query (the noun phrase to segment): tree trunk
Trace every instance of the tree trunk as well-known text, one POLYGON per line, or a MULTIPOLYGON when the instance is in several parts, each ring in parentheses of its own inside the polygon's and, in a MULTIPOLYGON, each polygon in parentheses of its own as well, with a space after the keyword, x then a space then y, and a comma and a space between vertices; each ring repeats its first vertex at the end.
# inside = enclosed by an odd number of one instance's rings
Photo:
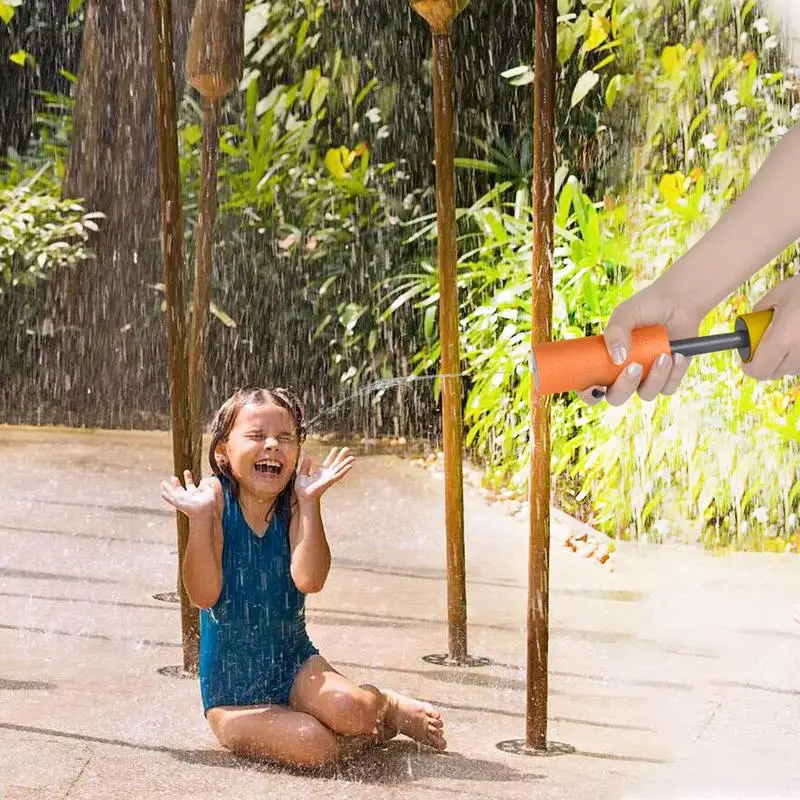
MULTIPOLYGON (((81 198, 87 208, 107 215, 91 243, 96 258, 64 276, 54 296, 53 318, 55 334, 40 381, 41 394, 53 402, 58 421, 95 426, 130 427, 146 421, 136 414, 138 408, 163 407, 165 416, 168 408, 166 338, 161 293, 152 287, 162 282, 158 228, 159 205, 153 80, 151 20, 145 0, 129 0, 124 4, 87 0, 72 145, 64 186, 64 197, 81 198), (163 402, 143 402, 156 394, 163 402)), ((185 51, 194 3, 177 3, 174 17, 175 71, 179 97, 183 84, 185 51)))

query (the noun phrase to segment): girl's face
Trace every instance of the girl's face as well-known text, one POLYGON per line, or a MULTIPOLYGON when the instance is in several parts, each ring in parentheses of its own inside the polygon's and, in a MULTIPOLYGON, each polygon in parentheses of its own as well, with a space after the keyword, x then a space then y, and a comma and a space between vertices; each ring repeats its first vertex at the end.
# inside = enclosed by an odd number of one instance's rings
POLYGON ((228 462, 232 472, 242 490, 258 497, 271 497, 281 492, 291 478, 298 461, 300 446, 295 430, 295 422, 289 411, 281 406, 271 403, 267 404, 245 404, 239 412, 226 442, 220 444, 217 450, 217 458, 228 462))

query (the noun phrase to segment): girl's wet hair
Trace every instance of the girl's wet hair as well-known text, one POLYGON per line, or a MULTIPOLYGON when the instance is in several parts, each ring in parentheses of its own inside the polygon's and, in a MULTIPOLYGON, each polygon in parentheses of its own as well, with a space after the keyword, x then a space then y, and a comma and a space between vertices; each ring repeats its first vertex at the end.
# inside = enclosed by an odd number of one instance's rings
MULTIPOLYGON (((274 404, 286 409, 293 419, 298 444, 302 444, 307 436, 304 406, 298 395, 290 389, 280 388, 245 387, 239 389, 225 401, 216 414, 211 426, 211 440, 209 450, 209 462, 212 472, 217 476, 225 475, 230 481, 234 494, 238 496, 239 487, 228 463, 219 463, 216 456, 216 449, 219 444, 226 442, 241 410, 246 404, 261 405, 274 404)), ((279 496, 275 508, 280 507, 282 501, 290 499, 293 488, 297 469, 279 496)))

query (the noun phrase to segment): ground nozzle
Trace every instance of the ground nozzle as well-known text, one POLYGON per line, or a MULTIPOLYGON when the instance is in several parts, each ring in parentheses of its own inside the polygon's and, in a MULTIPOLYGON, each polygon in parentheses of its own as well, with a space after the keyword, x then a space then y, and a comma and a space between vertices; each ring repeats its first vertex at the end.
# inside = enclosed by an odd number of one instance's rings
POLYGON ((434 34, 443 35, 448 34, 453 21, 469 4, 469 0, 410 0, 411 7, 428 22, 434 34))
POLYGON ((239 83, 243 73, 244 51, 244 0, 198 0, 193 16, 186 60, 187 79, 205 99, 216 100, 230 93, 239 83))

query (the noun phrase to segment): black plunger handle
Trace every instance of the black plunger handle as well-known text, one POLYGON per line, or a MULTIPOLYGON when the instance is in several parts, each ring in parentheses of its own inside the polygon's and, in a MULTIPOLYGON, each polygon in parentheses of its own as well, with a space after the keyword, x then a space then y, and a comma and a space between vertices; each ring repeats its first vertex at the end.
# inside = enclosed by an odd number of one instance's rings
POLYGON ((673 355, 679 353, 685 356, 689 357, 730 350, 748 350, 750 346, 750 337, 747 329, 723 334, 677 340, 670 343, 673 355))

